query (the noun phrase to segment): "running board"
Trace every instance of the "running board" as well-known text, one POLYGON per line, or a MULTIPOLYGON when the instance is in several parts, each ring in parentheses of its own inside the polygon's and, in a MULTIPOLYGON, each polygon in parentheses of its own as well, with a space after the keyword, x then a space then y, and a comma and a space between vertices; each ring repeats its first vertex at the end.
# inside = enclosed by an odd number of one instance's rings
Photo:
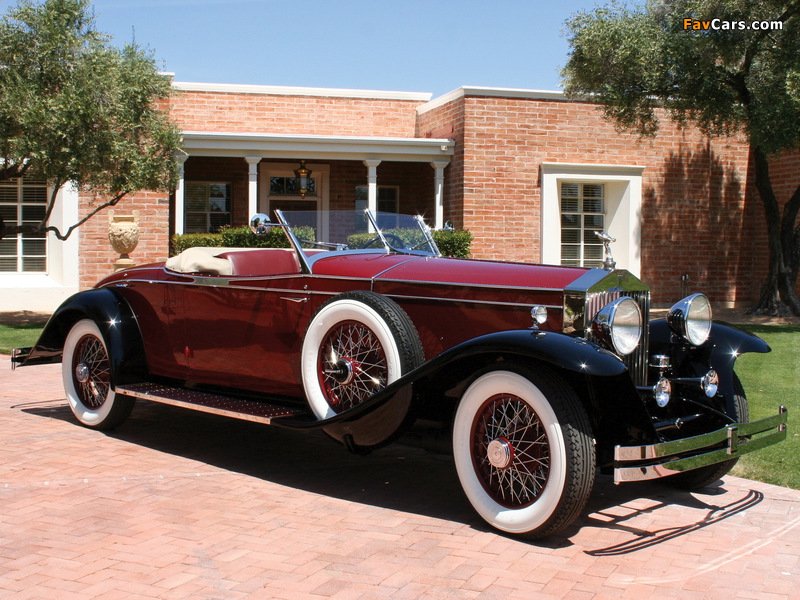
POLYGON ((307 412, 301 409, 231 397, 200 391, 147 382, 115 387, 115 392, 127 396, 190 409, 197 411, 220 415, 263 424, 271 424, 272 420, 282 417, 303 415, 307 412))

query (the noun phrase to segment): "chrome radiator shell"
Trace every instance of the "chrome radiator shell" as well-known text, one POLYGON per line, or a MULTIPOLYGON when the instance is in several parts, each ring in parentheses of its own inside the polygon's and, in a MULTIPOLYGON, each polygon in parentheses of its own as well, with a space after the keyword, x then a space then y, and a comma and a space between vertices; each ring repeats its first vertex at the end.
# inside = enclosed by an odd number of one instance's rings
POLYGON ((592 332, 592 321, 599 310, 611 302, 622 296, 629 296, 638 303, 642 312, 643 325, 642 338, 633 353, 621 358, 628 368, 635 386, 647 385, 648 367, 648 326, 650 307, 650 290, 648 286, 626 270, 609 271, 593 268, 564 289, 563 332, 568 335, 577 336, 598 343, 592 332))

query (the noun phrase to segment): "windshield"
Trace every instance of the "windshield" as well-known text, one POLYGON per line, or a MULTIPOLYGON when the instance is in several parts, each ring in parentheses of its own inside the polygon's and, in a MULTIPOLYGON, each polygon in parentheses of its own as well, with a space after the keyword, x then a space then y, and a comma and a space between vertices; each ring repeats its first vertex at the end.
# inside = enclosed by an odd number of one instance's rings
POLYGON ((288 226, 303 249, 312 249, 338 251, 366 249, 391 251, 409 254, 436 255, 440 254, 428 228, 422 217, 379 212, 373 214, 367 211, 357 211, 275 211, 281 223, 288 226))

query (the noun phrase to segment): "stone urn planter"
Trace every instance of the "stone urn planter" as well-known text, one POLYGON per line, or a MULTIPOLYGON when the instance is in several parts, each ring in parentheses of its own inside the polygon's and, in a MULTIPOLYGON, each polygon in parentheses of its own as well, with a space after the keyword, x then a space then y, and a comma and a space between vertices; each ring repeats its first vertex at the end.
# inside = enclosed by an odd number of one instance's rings
POLYGON ((128 256, 137 247, 140 233, 139 220, 139 215, 138 211, 128 215, 116 215, 112 209, 109 214, 108 237, 109 241, 115 252, 119 253, 119 257, 114 263, 114 270, 116 271, 134 266, 135 262, 128 256))

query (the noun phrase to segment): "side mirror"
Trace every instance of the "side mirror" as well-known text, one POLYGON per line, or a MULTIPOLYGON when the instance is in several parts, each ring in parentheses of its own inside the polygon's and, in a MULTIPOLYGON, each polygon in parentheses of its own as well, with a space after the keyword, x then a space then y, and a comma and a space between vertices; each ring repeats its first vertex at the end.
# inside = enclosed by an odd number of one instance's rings
POLYGON ((249 225, 252 232, 257 235, 265 235, 269 231, 272 226, 269 216, 263 213, 257 213, 251 217, 249 225))

